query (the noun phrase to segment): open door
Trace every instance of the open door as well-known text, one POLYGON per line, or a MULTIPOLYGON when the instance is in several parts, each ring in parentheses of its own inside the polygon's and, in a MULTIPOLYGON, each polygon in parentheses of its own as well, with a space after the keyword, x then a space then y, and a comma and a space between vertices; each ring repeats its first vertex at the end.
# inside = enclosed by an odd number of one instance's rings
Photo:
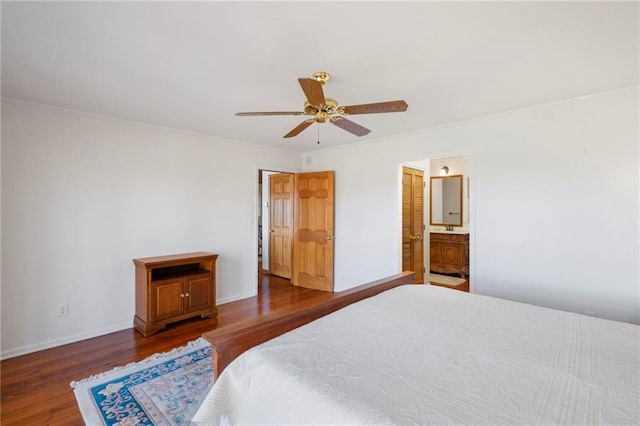
POLYGON ((272 174, 269 178, 269 187, 270 193, 269 198, 270 218, 269 241, 269 273, 278 276, 289 279, 291 278, 292 260, 293 219, 293 200, 294 174, 272 174))
POLYGON ((424 265, 424 234, 425 230, 424 219, 424 171, 407 167, 403 167, 402 172, 402 267, 403 271, 411 270, 415 272, 415 283, 424 283, 425 266, 424 265))
POLYGON ((324 291, 333 292, 334 284, 333 280, 334 264, 334 171, 324 171, 322 172, 301 173, 295 175, 294 232, 293 272, 292 281, 293 285, 324 291))

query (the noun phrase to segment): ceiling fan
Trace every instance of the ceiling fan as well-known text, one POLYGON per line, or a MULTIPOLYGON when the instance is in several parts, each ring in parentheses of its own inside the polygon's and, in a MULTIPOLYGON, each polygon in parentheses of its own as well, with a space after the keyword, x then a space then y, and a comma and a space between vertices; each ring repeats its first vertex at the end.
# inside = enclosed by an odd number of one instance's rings
POLYGON ((369 134, 370 130, 345 118, 344 115, 396 112, 406 111, 408 104, 403 100, 346 106, 341 106, 333 99, 325 97, 322 86, 329 80, 330 76, 327 72, 317 72, 310 78, 298 78, 299 83, 307 99, 304 105, 304 111, 238 112, 236 116, 296 115, 308 115, 313 117, 302 122, 283 137, 288 138, 296 136, 315 122, 323 123, 328 121, 336 126, 357 136, 363 136, 369 134))

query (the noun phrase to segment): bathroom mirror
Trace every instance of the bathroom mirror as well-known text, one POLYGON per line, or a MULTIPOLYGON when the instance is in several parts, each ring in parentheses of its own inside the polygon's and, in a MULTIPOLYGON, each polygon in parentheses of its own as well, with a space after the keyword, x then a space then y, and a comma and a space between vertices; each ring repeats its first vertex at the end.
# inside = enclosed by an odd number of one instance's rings
POLYGON ((455 226, 462 226, 463 220, 462 202, 463 184, 463 175, 454 175, 450 176, 435 176, 431 177, 430 186, 430 225, 455 226))

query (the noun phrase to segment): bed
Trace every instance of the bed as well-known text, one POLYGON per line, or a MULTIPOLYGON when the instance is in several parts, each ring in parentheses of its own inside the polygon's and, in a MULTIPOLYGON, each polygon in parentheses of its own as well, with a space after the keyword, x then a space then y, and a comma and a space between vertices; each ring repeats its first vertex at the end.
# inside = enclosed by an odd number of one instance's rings
MULTIPOLYGON (((428 424, 435 423, 480 424, 640 424, 640 326, 606 320, 427 285, 401 285, 402 278, 380 282, 388 287, 357 302, 346 303, 344 307, 250 348, 226 365, 192 422, 197 425, 240 424, 428 424)), ((247 331, 240 327, 217 334, 222 342, 229 334, 242 336, 247 331)), ((267 323, 283 318, 300 316, 304 310, 274 315, 267 323)), ((209 335, 215 350, 217 337, 209 335)))

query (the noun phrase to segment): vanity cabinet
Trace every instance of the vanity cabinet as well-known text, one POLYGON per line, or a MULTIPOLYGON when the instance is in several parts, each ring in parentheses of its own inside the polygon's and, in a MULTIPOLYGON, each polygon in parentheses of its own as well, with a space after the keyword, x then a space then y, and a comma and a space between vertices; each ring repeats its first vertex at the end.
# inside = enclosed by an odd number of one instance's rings
POLYGON ((446 233, 430 232, 430 271, 438 273, 449 274, 460 274, 461 277, 466 278, 469 273, 469 233, 446 233))
POLYGON ((191 253, 145 258, 134 259, 135 269, 136 301, 136 313, 134 317, 134 326, 143 336, 147 337, 164 328, 167 324, 196 316, 207 317, 212 317, 217 314, 216 299, 216 274, 215 263, 218 255, 203 252, 191 253))

